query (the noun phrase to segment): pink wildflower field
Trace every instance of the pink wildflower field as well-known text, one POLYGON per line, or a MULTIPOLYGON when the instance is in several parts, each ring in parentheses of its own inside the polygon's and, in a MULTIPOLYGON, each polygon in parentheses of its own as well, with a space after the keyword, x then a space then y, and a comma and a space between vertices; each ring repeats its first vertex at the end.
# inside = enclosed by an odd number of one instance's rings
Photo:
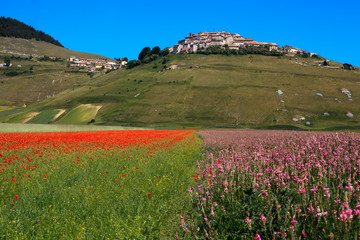
POLYGON ((198 172, 194 177, 199 184, 188 189, 194 205, 198 210, 198 218, 203 220, 196 231, 187 224, 188 219, 181 217, 182 226, 183 230, 206 238, 227 239, 358 239, 360 230, 360 183, 359 172, 360 158, 359 154, 360 146, 360 135, 356 133, 320 133, 277 131, 235 130, 200 130, 199 135, 203 138, 205 151, 201 161, 197 162, 198 172))

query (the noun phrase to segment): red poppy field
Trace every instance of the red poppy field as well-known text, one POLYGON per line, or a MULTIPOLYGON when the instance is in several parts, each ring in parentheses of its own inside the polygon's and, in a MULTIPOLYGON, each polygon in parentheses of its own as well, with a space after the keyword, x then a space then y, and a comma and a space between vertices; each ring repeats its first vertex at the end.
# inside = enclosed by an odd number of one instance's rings
POLYGON ((200 142, 194 131, 111 131, 44 133, 0 133, 0 157, 1 161, 0 172, 0 238, 15 239, 90 239, 157 238, 163 236, 172 237, 180 228, 173 222, 179 222, 179 216, 190 207, 190 196, 184 193, 195 180, 193 176, 196 171, 196 162, 200 155, 200 142))

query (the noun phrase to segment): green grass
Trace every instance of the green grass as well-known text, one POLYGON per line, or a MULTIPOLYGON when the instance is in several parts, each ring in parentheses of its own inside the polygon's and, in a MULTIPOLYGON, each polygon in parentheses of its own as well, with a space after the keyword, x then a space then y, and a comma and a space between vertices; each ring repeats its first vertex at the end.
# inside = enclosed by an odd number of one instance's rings
POLYGON ((0 47, 1 52, 0 56, 7 56, 32 55, 33 59, 29 60, 19 59, 11 59, 12 67, 6 68, 0 68, 0 106, 21 106, 25 103, 28 104, 36 102, 40 100, 44 100, 65 90, 75 88, 91 79, 89 75, 85 74, 69 73, 72 69, 67 67, 67 59, 71 56, 90 58, 110 59, 103 56, 87 53, 76 52, 68 49, 59 47, 49 43, 34 40, 0 37, 1 46, 0 47), (65 62, 54 62, 38 61, 38 57, 42 56, 57 57, 62 58, 65 62), (5 75, 10 72, 23 73, 12 77, 5 75), (16 66, 21 65, 21 67, 16 66))
POLYGON ((9 111, 14 109, 14 107, 0 107, 0 113, 5 111, 9 111))
MULTIPOLYGON (((199 139, 191 143, 186 141, 164 149, 158 148, 149 150, 146 146, 132 147, 111 152, 101 149, 84 152, 71 152, 71 154, 60 154, 56 151, 46 153, 46 164, 38 155, 34 156, 26 151, 21 154, 30 154, 34 160, 30 164, 37 166, 35 171, 27 171, 22 167, 20 172, 16 172, 16 168, 10 165, 2 175, 8 181, 2 181, 0 187, 0 238, 5 239, 148 239, 173 238, 178 231, 181 237, 181 233, 179 217, 191 209, 191 201, 186 189, 194 183, 193 175, 196 170, 196 161, 200 156, 199 139), (14 174, 17 182, 10 182, 14 174), (20 177, 23 172, 27 177, 20 177), (16 194, 20 199, 13 199, 16 194)), ((12 151, 10 153, 18 154, 12 151)))
POLYGON ((17 114, 8 121, 10 123, 25 123, 34 115, 38 113, 30 112, 25 112, 17 114))
POLYGON ((29 121, 26 123, 37 124, 47 124, 53 121, 55 117, 61 110, 46 110, 44 111, 43 111, 39 114, 33 118, 29 121))
POLYGON ((68 73, 64 71, 70 70, 67 67, 65 62, 37 62, 35 58, 32 60, 16 60, 12 61, 14 65, 9 68, 0 68, 0 105, 13 106, 22 106, 24 103, 28 105, 35 102, 49 98, 67 89, 75 89, 91 79, 87 74, 82 74, 68 73), (28 71, 32 66, 33 68, 32 73, 27 73, 12 77, 7 76, 3 73, 14 71, 18 72, 21 71, 28 71), (16 67, 16 65, 21 65, 21 68, 16 67))
MULTIPOLYGON (((31 105, 27 111, 40 111, 45 108, 50 109, 66 108, 68 111, 82 104, 94 104, 103 105, 96 117, 96 123, 132 126, 174 127, 248 127, 263 128, 286 125, 302 128, 308 128, 304 123, 308 121, 312 122, 311 129, 319 129, 327 127, 320 122, 328 121, 332 127, 339 125, 360 126, 360 113, 358 109, 360 99, 356 94, 360 89, 360 85, 354 84, 360 80, 360 71, 349 71, 338 68, 333 69, 318 66, 318 60, 309 58, 298 58, 261 56, 257 55, 235 56, 201 55, 170 55, 167 65, 178 64, 178 69, 173 70, 159 71, 163 68, 162 59, 155 61, 159 68, 153 69, 153 63, 128 70, 115 71, 103 76, 98 76, 83 84, 65 91, 53 97, 31 105), (353 93, 352 101, 348 101, 346 96, 341 92, 341 88, 347 88, 353 93), (306 117, 306 121, 296 122, 292 120, 297 115, 306 117), (346 117, 346 112, 352 112, 354 116, 353 120, 346 117), (324 112, 331 112, 331 116, 325 119, 322 116, 324 112), (284 93, 281 97, 275 92, 280 88, 284 93), (319 97, 315 93, 321 93, 324 97, 319 97), (300 65, 299 62, 306 63, 307 66, 300 65)), ((331 63, 335 66, 340 67, 340 63, 331 63)))
POLYGON ((73 51, 69 49, 60 47, 49 43, 48 42, 38 41, 34 39, 26 39, 14 38, 0 37, 1 44, 0 48, 2 51, 2 56, 7 54, 4 52, 9 52, 7 55, 16 55, 14 56, 24 55, 24 54, 29 56, 31 55, 35 57, 38 56, 43 56, 65 58, 69 58, 70 56, 74 56, 86 58, 106 58, 106 57, 99 55, 88 53, 73 51))
POLYGON ((0 117, 3 116, 8 116, 20 110, 19 108, 3 108, 0 112, 0 117))
POLYGON ((0 132, 63 132, 86 131, 100 131, 123 130, 141 130, 152 129, 150 128, 127 127, 117 126, 105 126, 83 125, 64 125, 56 124, 58 125, 40 124, 18 124, 4 123, 0 123, 0 132))
POLYGON ((69 112, 56 123, 61 124, 88 124, 93 118, 94 120, 98 110, 96 106, 90 106, 80 105, 69 112))

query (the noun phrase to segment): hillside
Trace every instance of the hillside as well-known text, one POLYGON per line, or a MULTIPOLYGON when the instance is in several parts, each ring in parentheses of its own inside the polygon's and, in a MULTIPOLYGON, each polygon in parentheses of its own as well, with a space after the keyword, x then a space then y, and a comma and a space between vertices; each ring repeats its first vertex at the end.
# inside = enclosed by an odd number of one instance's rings
POLYGON ((0 63, 4 63, 4 57, 8 56, 12 56, 11 61, 12 67, 0 67, 0 106, 19 106, 35 102, 53 96, 74 85, 81 84, 91 79, 91 77, 85 73, 71 73, 72 69, 67 67, 67 59, 72 56, 96 59, 110 59, 103 56, 87 53, 77 52, 46 42, 33 39, 22 39, 16 38, 0 37, 0 63), (55 61, 41 61, 42 56, 54 57, 59 59, 55 61), (22 58, 20 56, 32 57, 32 59, 22 58), (7 76, 11 73, 17 76, 7 76))
POLYGON ((0 36, 7 37, 12 37, 26 39, 35 39, 39 41, 44 41, 58 46, 63 47, 61 43, 53 38, 53 37, 41 31, 37 30, 36 30, 32 27, 21 22, 15 19, 10 18, 0 17, 0 36))
POLYGON ((109 59, 103 56, 94 54, 74 51, 66 48, 60 47, 50 43, 42 41, 38 41, 34 39, 24 39, 8 37, 0 37, 0 55, 11 55, 20 56, 22 55, 38 57, 46 56, 51 57, 57 57, 66 59, 72 56, 82 57, 87 58, 103 58, 109 59))
POLYGON ((172 55, 167 57, 167 61, 160 59, 152 63, 126 70, 115 71, 67 90, 53 97, 17 111, 0 113, 0 121, 9 122, 18 122, 27 117, 31 119, 31 113, 40 113, 51 110, 62 109, 67 111, 56 117, 53 113, 51 122, 65 122, 73 118, 75 123, 77 108, 82 107, 81 116, 86 110, 84 106, 88 107, 88 117, 81 120, 89 123, 131 126, 190 127, 244 127, 281 128, 285 125, 311 129, 322 129, 332 127, 360 127, 360 114, 359 110, 360 98, 357 94, 360 90, 360 71, 343 70, 340 63, 330 62, 330 67, 319 66, 320 61, 312 58, 276 57, 256 55, 234 56, 206 55, 189 54, 191 55, 172 55))

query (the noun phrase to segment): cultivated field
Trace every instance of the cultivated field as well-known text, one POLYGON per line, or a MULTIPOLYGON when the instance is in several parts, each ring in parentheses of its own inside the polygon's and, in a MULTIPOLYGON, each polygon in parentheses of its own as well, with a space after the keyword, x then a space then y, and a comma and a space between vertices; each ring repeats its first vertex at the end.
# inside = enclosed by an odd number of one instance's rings
POLYGON ((240 131, 226 130, 204 130, 199 132, 204 140, 203 144, 206 150, 203 160, 198 163, 199 174, 195 177, 202 183, 198 186, 189 189, 198 208, 198 212, 202 213, 203 221, 200 235, 223 239, 358 239, 360 224, 360 180, 359 173, 360 158, 359 154, 360 142, 360 135, 349 133, 319 133, 259 131, 249 130, 240 131))
POLYGON ((83 125, 67 125, 69 124, 63 125, 59 124, 55 125, 45 124, 18 124, 0 123, 0 133, 13 132, 63 132, 86 131, 107 131, 118 130, 116 131, 123 130, 154 130, 151 128, 130 127, 114 126, 105 126, 83 125))
POLYGON ((313 133, 282 131, 233 130, 200 130, 197 135, 195 131, 168 131, 164 130, 67 132, 77 129, 67 125, 62 127, 63 132, 31 133, 0 133, 0 238, 7 239, 162 239, 344 239, 359 239, 360 199, 359 155, 360 135, 355 133, 313 133))
POLYGON ((193 175, 196 169, 196 160, 200 156, 198 139, 192 131, 98 131, 94 132, 32 133, 0 133, 0 158, 2 163, 0 167, 0 238, 5 239, 143 239, 161 238, 165 236, 174 237, 178 229, 179 215, 190 210, 191 206, 190 196, 186 196, 186 189, 194 183, 193 175))

